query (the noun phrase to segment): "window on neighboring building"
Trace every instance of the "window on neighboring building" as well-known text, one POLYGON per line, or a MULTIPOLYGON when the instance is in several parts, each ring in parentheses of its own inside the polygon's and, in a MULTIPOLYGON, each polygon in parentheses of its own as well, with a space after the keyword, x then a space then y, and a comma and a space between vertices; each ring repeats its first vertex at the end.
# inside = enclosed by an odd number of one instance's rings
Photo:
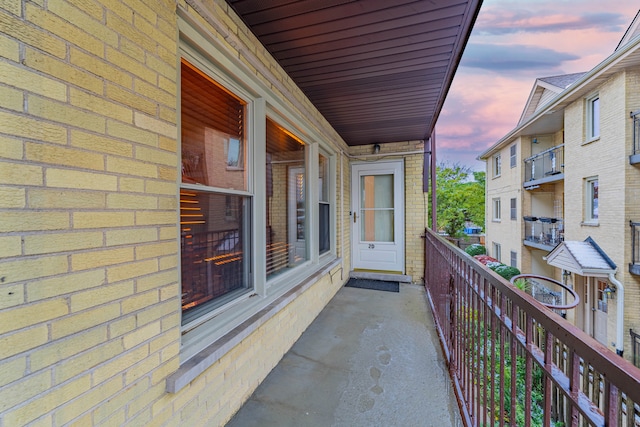
POLYGON ((318 165, 319 169, 318 174, 319 213, 318 241, 319 253, 321 254, 329 251, 331 247, 330 236, 331 225, 330 224, 331 219, 330 198, 330 194, 329 187, 330 183, 329 166, 329 161, 328 157, 320 153, 318 159, 318 165))
POLYGON ((182 59, 181 68, 181 148, 182 170, 180 197, 181 257, 183 323, 187 323, 234 297, 245 292, 253 286, 249 275, 251 231, 249 224, 252 212, 252 195, 248 192, 246 171, 244 167, 246 149, 245 122, 247 103, 218 84, 187 61, 182 59))
POLYGON ((596 95, 587 99, 587 118, 586 122, 587 126, 587 140, 597 139, 600 135, 600 116, 599 95, 596 95))
POLYGON ((501 261, 501 245, 498 243, 493 242, 493 258, 498 259, 496 260, 501 261))
POLYGON ((494 177, 497 177, 501 175, 501 156, 502 155, 498 154, 493 157, 493 167, 494 177))
POLYGON ((517 199, 515 198, 511 198, 510 201, 510 219, 512 220, 516 220, 517 218, 517 199))
POLYGON ((585 213, 584 218, 585 222, 597 223, 599 218, 599 190, 598 177, 593 177, 585 179, 585 213))
POLYGON ((494 198, 493 200, 492 198, 493 212, 493 220, 496 221, 500 221, 501 219, 501 203, 500 198, 494 198))
POLYGON ((517 252, 515 251, 511 251, 510 254, 510 266, 518 268, 517 267, 517 252))
POLYGON ((516 154, 517 150, 517 146, 514 144, 510 146, 510 167, 512 168, 516 167, 517 161, 516 154))

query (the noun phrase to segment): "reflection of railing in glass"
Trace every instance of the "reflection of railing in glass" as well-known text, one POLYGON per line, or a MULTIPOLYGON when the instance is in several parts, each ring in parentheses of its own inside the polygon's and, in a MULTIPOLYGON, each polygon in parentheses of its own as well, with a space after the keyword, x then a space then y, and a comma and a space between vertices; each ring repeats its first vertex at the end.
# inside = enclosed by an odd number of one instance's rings
POLYGON ((524 160, 525 166, 525 181, 533 181, 560 174, 563 172, 563 165, 564 144, 556 146, 541 152, 524 160))

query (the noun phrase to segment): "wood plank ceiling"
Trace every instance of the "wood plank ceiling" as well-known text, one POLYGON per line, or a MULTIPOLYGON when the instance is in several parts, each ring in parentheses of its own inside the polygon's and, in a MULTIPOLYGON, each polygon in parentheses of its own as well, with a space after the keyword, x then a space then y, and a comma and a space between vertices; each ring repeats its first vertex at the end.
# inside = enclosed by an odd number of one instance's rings
POLYGON ((349 145, 355 145, 427 139, 431 134, 443 104, 470 32, 481 5, 480 0, 226 0, 234 9, 290 76, 349 145))

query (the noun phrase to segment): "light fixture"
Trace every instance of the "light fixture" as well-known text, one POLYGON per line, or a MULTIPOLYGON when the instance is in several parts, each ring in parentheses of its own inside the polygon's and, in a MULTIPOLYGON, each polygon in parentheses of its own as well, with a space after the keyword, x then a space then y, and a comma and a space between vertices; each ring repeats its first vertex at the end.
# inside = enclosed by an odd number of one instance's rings
POLYGON ((380 152, 380 148, 381 148, 379 144, 374 144, 373 149, 373 154, 378 154, 380 152))
POLYGON ((608 297, 606 298, 613 300, 616 292, 616 288, 614 286, 613 288, 608 285, 603 289, 604 294, 608 297))

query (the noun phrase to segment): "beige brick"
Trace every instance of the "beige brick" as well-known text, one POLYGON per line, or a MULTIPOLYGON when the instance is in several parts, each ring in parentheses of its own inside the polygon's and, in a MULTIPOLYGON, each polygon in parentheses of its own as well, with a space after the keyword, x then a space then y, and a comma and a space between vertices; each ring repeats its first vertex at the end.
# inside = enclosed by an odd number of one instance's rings
POLYGON ((153 164, 119 157, 109 156, 107 158, 107 171, 117 173, 143 177, 156 178, 157 176, 157 167, 153 164))
MULTIPOLYGON (((91 74, 70 65, 54 57, 42 53, 34 49, 26 49, 24 64, 34 69, 42 72, 72 85, 78 86, 95 93, 102 93, 104 85, 102 80, 91 74)), ((64 101, 67 97, 57 98, 58 99, 64 101)), ((66 85, 62 84, 63 88, 66 85)))
POLYGON ((34 119, 3 112, 0 111, 0 127, 3 133, 20 137, 46 142, 50 142, 64 144, 67 142, 67 133, 66 129, 58 125, 53 124, 34 119))
POLYGON ((93 270, 77 273, 67 274, 50 278, 41 279, 27 283, 26 288, 28 302, 38 301, 39 300, 68 294, 83 290, 94 288, 103 285, 106 281, 106 275, 104 270, 93 270))
POLYGON ((0 136, 0 158, 15 159, 22 159, 23 155, 23 142, 17 139, 0 136))
POLYGON ((49 412, 66 402, 75 398, 90 390, 91 387, 90 376, 86 375, 59 387, 49 389, 48 393, 12 411, 8 411, 5 415, 4 421, 9 425, 25 425, 40 416, 41 414, 49 412))
POLYGON ((170 138, 162 136, 160 136, 159 139, 158 148, 171 152, 177 152, 178 148, 177 147, 177 140, 174 138, 170 138))
POLYGON ((140 311, 137 315, 138 321, 138 325, 141 326, 161 318, 165 316, 176 312, 179 308, 175 301, 168 301, 161 304, 158 304, 148 309, 140 311))
POLYGON ((0 34, 0 57, 4 57, 11 60, 15 62, 19 62, 19 43, 16 41, 4 36, 3 34, 0 34))
POLYGON ((42 50, 63 59, 66 54, 66 46, 64 41, 46 32, 36 28, 19 18, 8 14, 0 10, 0 28, 2 28, 4 34, 11 36, 24 43, 42 50))
POLYGON ((70 62, 82 69, 83 69, 108 81, 113 82, 121 86, 131 88, 133 84, 133 77, 129 74, 100 58, 88 54, 73 47, 70 49, 70 62))
POLYGON ((141 228, 137 227, 132 229, 106 231, 106 242, 107 246, 114 246, 119 245, 140 243, 156 241, 158 237, 158 232, 156 228, 141 228))
POLYGON ((126 55, 130 57, 137 58, 143 58, 146 54, 145 50, 140 46, 133 41, 126 38, 122 38, 120 42, 120 51, 126 55))
MULTIPOLYGON (((177 328, 178 332, 181 325, 181 314, 176 312, 177 313, 163 317, 161 321, 162 327, 163 332, 173 329, 177 328)), ((173 295, 178 296, 178 292, 173 295)))
POLYGON ((73 335, 68 338, 52 342, 35 350, 30 353, 30 367, 32 371, 37 371, 51 366, 55 367, 56 372, 60 366, 60 362, 64 362, 76 355, 82 354, 82 356, 74 359, 82 359, 85 351, 107 341, 107 331, 105 326, 101 328, 94 328, 89 331, 83 332, 73 335))
POLYGON ((138 112, 134 112, 134 121, 135 125, 139 127, 170 138, 177 138, 177 128, 175 124, 168 123, 149 116, 138 112))
POLYGON ((38 231, 64 230, 69 228, 69 218, 67 213, 57 212, 39 212, 27 211, 13 212, 9 211, 2 214, 2 221, 0 221, 0 232, 38 231))
POLYGON ((44 189, 30 189, 28 193, 28 205, 30 208, 45 209, 76 209, 80 208, 95 209, 102 209, 106 207, 106 196, 102 193, 83 191, 44 189))
POLYGON ((70 98, 71 104, 81 108, 89 110, 100 115, 127 123, 132 123, 133 115, 132 109, 124 106, 117 103, 111 102, 101 97, 89 94, 85 92, 71 88, 70 93, 70 98))
MULTIPOLYGON (((155 115, 157 110, 157 103, 152 100, 140 96, 134 92, 115 85, 108 84, 106 92, 107 98, 127 106, 134 110, 144 111, 148 114, 155 115)), ((131 123, 131 119, 126 122, 131 123)))
MULTIPOLYGON (((48 370, 26 376, 23 380, 14 383, 6 387, 0 388, 0 413, 34 397, 47 390, 52 386, 51 381, 51 374, 48 370)), ((25 372, 23 367, 21 374, 25 372)), ((18 361, 24 362, 23 358, 18 361)), ((8 367, 3 366, 3 370, 8 367)))
POLYGON ((171 241, 167 242, 157 243, 152 244, 142 245, 136 247, 136 259, 139 260, 150 258, 153 258, 161 256, 173 255, 177 255, 178 246, 175 241, 171 241))
MULTIPOLYGON (((180 344, 180 334, 179 327, 173 331, 169 331, 160 335, 152 340, 149 345, 150 353, 154 353, 171 346, 175 344, 180 344)), ((179 346, 178 349, 174 352, 173 356, 179 355, 179 346)))
POLYGON ((156 196, 150 196, 131 194, 113 193, 107 195, 107 207, 111 209, 157 209, 158 199, 156 196))
POLYGON ((174 202, 167 204, 167 198, 160 198, 161 201, 165 201, 165 203, 157 205, 161 209, 177 209, 177 199, 176 195, 178 191, 177 185, 175 181, 169 182, 165 182, 149 180, 146 184, 146 191, 148 194, 152 194, 171 195, 174 202))
POLYGON ((156 321, 135 329, 134 331, 125 335, 122 340, 125 349, 129 350, 137 346, 142 343, 150 340, 161 333, 160 321, 156 321))
MULTIPOLYGON (((106 60, 112 64, 116 64, 121 68, 149 82, 156 82, 157 78, 157 74, 148 68, 143 64, 130 57, 129 57, 110 47, 107 47, 107 51, 106 60)), ((147 38, 143 36, 139 39, 129 37, 133 40, 144 43, 147 38)))
POLYGON ((122 301, 122 310, 123 314, 127 314, 136 311, 153 305, 159 301, 158 291, 150 291, 144 293, 131 296, 127 298, 122 301))
POLYGON ((141 382, 131 386, 123 390, 111 399, 104 402, 97 407, 94 412, 94 420, 96 425, 98 425, 113 414, 117 412, 120 408, 126 407, 136 396, 144 395, 148 390, 148 384, 141 382))
POLYGON ((3 107, 9 109, 14 110, 20 112, 23 110, 23 105, 24 101, 23 92, 9 87, 0 86, 0 97, 3 101, 3 107))
MULTIPOLYGON (((102 5, 96 2, 84 0, 69 0, 69 4, 73 5, 82 11, 90 17, 98 21, 102 22, 104 17, 104 11, 102 5)), ((63 12, 67 9, 63 9, 59 13, 57 7, 62 7, 62 5, 48 5, 51 11, 55 11, 58 15, 64 17, 69 15, 63 12)))
POLYGON ((115 378, 97 386, 93 386, 90 390, 68 404, 64 405, 61 409, 56 410, 54 417, 56 425, 64 425, 84 412, 96 406, 101 402, 117 394, 122 388, 122 382, 120 378, 115 378))
POLYGON ((114 249, 95 251, 73 254, 71 257, 71 266, 74 271, 89 269, 127 262, 133 261, 134 257, 133 248, 117 248, 119 249, 114 249))
POLYGON ((161 164, 173 167, 174 169, 178 162, 177 157, 175 153, 148 147, 138 146, 135 151, 135 155, 136 159, 157 164, 161 164))
POLYGON ((120 316, 120 308, 118 303, 108 305, 102 306, 76 314, 51 322, 51 335, 53 339, 59 339, 80 332, 105 323, 120 316))
POLYGON ((130 226, 134 225, 134 216, 133 212, 113 212, 109 211, 105 212, 97 212, 75 212, 73 215, 73 227, 78 229, 91 228, 106 228, 130 226))
POLYGON ((181 289, 180 288, 177 283, 174 283, 174 284, 167 286, 161 288, 160 293, 160 301, 164 301, 168 299, 178 297, 180 294, 181 289))
POLYGON ((30 255, 63 252, 97 248, 102 246, 103 240, 103 234, 100 232, 80 232, 78 233, 62 233, 50 234, 28 235, 23 237, 24 245, 24 251, 25 255, 30 255))
POLYGON ((0 390, 3 390, 4 386, 22 378, 24 376, 27 369, 27 361, 26 357, 20 357, 11 360, 7 360, 3 361, 3 368, 0 372, 0 390))
POLYGON ((120 354, 123 351, 121 342, 119 340, 112 341, 102 344, 83 352, 77 356, 63 358, 55 367, 55 382, 60 383, 64 382, 91 369, 100 364, 107 361, 120 354))
MULTIPOLYGON (((158 146, 158 140, 159 136, 156 134, 147 130, 126 124, 110 120, 107 121, 107 133, 112 136, 134 142, 151 146, 158 146)), ((0 124, 2 118, 0 115, 0 124)))
MULTIPOLYGON (((104 51, 104 43, 93 35, 42 9, 27 3, 26 6, 26 19, 45 30, 60 37, 61 39, 72 41, 73 44, 97 56, 101 56, 104 51)), ((98 31, 100 27, 95 26, 98 31)))
MULTIPOLYGON (((0 188, 0 208, 24 208, 26 204, 26 191, 22 188, 15 188, 8 187, 4 188, 0 188)), ((0 248, 0 253, 2 250, 0 248)))
POLYGON ((0 336, 0 358, 2 359, 10 357, 45 344, 48 340, 48 329, 46 325, 42 325, 37 327, 28 329, 13 334, 0 336))
POLYGON ((62 103, 54 102, 47 99, 35 96, 28 96, 28 112, 34 115, 45 119, 62 123, 84 129, 100 133, 106 132, 106 119, 99 115, 81 110, 62 103))
POLYGON ((178 257, 172 256, 166 256, 168 257, 163 257, 159 259, 159 264, 160 270, 164 270, 176 268, 179 260, 178 257))
POLYGON ((148 350, 145 345, 143 346, 122 354, 118 357, 113 358, 111 361, 96 368, 93 373, 93 378, 95 383, 100 383, 124 372, 132 366, 144 359, 148 356, 148 350))
MULTIPOLYGON (((174 66, 174 73, 173 77, 168 78, 160 75, 158 81, 158 87, 166 92, 170 94, 176 99, 177 99, 176 71, 174 66)), ((175 112, 175 106, 173 106, 174 110, 175 112)), ((172 106, 170 104, 167 106, 172 106)))
POLYGON ((140 362, 133 366, 125 372, 125 384, 130 385, 134 383, 139 380, 143 377, 149 374, 160 365, 160 361, 159 354, 156 353, 151 355, 140 362))
POLYGON ((159 106, 158 114, 158 118, 164 121, 166 121, 172 123, 176 123, 177 121, 176 116, 177 118, 177 112, 175 108, 173 107, 167 107, 163 105, 159 106))
POLYGON ((0 162, 0 183, 3 184, 30 185, 42 185, 43 181, 43 172, 41 167, 30 165, 24 163, 0 162))
POLYGON ((153 273, 158 271, 158 264, 156 259, 152 259, 144 261, 131 263, 123 265, 111 267, 107 267, 107 275, 108 281, 112 283, 115 282, 153 273))
POLYGON ((59 169, 50 168, 46 170, 46 185, 49 187, 55 187, 94 190, 114 191, 117 190, 117 176, 95 173, 73 170, 59 169))
POLYGON ((105 137, 101 135, 93 134, 77 130, 72 130, 71 135, 71 145, 77 147, 108 154, 113 154, 128 157, 133 157, 133 148, 131 143, 122 141, 109 137, 105 137))
MULTIPOLYGON (((75 2, 54 2, 48 5, 48 10, 54 13, 64 20, 72 22, 74 26, 78 27, 88 34, 111 46, 118 46, 118 35, 114 32, 103 25, 96 25, 95 19, 102 19, 103 12, 97 3, 85 1, 77 1, 75 2), (80 5, 87 6, 81 10, 75 7, 80 5), (90 16, 86 15, 89 11, 90 16)), ((76 42, 75 37, 68 37, 77 45, 82 45, 76 42)))
POLYGON ((0 295, 2 296, 0 299, 0 311, 11 307, 15 307, 24 304, 25 300, 24 295, 24 284, 10 284, 12 285, 0 286, 0 295))
MULTIPOLYGON (((151 84, 141 79, 134 79, 134 91, 139 94, 158 103, 174 108, 176 104, 176 93, 169 93, 158 87, 155 83, 151 84)), ((170 68, 168 72, 174 74, 176 73, 174 64, 174 68, 170 68)), ((161 64, 167 67, 169 66, 158 61, 153 61, 154 64, 161 64)), ((152 65, 151 68, 156 71, 163 72, 152 65)))
POLYGON ((178 227, 174 226, 172 227, 164 227, 160 228, 159 240, 163 240, 176 239, 178 238, 178 227))
MULTIPOLYGON (((177 79, 177 70, 175 61, 171 62, 166 62, 162 59, 153 55, 148 55, 146 59, 146 64, 151 68, 155 70, 160 74, 158 79, 159 87, 175 99, 177 92, 175 83, 177 79)), ((171 105, 171 102, 165 102, 166 105, 171 105)), ((153 99, 159 99, 154 96, 153 99)), ((173 101, 174 105, 175 101, 173 101)))
POLYGON ((62 166, 67 166, 86 169, 100 170, 104 170, 104 155, 81 150, 63 147, 56 145, 26 142, 25 147, 25 151, 27 160, 37 162, 52 164, 62 166))
POLYGON ((110 340, 120 336, 132 331, 136 328, 136 320, 135 316, 130 316, 126 317, 121 317, 114 321, 109 324, 109 334, 110 340))
POLYGON ((62 299, 55 299, 33 304, 25 305, 15 308, 11 308, 0 312, 0 334, 9 332, 25 328, 63 316, 69 313, 69 308, 66 300, 62 299))
POLYGON ((174 223, 176 222, 176 212, 152 211, 137 211, 136 214, 136 225, 164 225, 174 223))
POLYGON ((77 312, 106 303, 119 300, 127 297, 133 294, 134 290, 134 285, 132 281, 110 285, 104 285, 87 291, 72 294, 70 298, 71 304, 71 312, 77 312))
POLYGON ((119 177, 119 190, 122 192, 135 192, 140 193, 145 192, 145 180, 140 178, 124 177, 119 177))
MULTIPOLYGON (((175 196, 173 197, 160 197, 159 200, 159 209, 166 210, 174 210, 176 213, 178 209, 178 200, 175 196)), ((175 184, 174 187, 175 189, 175 184)))

